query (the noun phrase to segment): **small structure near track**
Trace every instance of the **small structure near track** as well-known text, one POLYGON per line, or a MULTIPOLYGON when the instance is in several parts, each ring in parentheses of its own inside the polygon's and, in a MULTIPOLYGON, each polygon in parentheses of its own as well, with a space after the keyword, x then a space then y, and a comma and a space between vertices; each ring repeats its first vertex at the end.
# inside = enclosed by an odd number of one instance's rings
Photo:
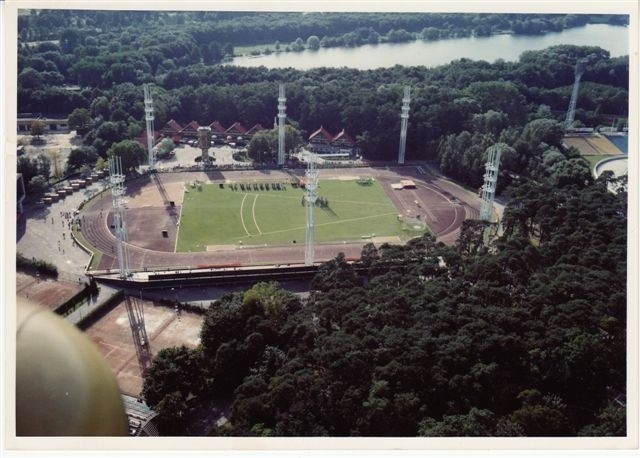
POLYGON ((416 183, 412 180, 406 179, 408 180, 402 180, 401 179, 399 183, 393 183, 391 184, 391 188, 395 190, 410 189, 416 189, 416 183))

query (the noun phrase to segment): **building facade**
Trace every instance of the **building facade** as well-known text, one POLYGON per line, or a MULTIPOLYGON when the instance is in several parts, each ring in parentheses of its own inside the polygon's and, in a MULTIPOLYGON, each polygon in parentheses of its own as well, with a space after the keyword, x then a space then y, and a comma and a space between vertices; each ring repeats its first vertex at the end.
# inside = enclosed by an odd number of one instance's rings
POLYGON ((333 135, 329 132, 322 126, 310 135, 308 141, 308 148, 310 151, 321 155, 345 157, 352 156, 358 152, 357 145, 351 136, 343 128, 338 134, 333 135))

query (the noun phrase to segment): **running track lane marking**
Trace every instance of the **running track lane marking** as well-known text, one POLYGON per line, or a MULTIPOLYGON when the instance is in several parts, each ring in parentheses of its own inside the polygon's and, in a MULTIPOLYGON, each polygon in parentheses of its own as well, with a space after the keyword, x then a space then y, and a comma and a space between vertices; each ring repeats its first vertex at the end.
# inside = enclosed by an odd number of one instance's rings
MULTIPOLYGON (((180 211, 178 216, 176 232, 176 238, 174 246, 174 253, 177 253, 177 248, 179 237, 180 226, 182 222, 182 212, 184 205, 185 198, 185 194, 186 182, 185 185, 182 190, 183 194, 182 199, 182 204, 180 207, 180 211)), ((144 256, 143 259, 144 261, 144 256)))
POLYGON ((249 195, 245 193, 245 194, 242 200, 241 205, 240 211, 241 221, 243 227, 247 235, 247 236, 252 237, 252 236, 247 229, 243 216, 243 206, 245 201, 248 196, 249 195))
MULTIPOLYGON (((447 231, 449 231, 456 222, 458 214, 458 208, 459 204, 454 204, 448 197, 443 194, 440 190, 444 191, 439 186, 435 185, 429 185, 418 183, 418 186, 422 187, 422 188, 430 190, 439 195, 443 198, 453 207, 454 211, 454 218, 451 224, 446 228, 439 233, 447 235, 447 231)), ((439 236, 433 231, 431 231, 437 238, 439 236)))
POLYGON ((255 207, 257 199, 259 196, 259 194, 256 194, 254 200, 252 208, 252 214, 254 222, 255 225, 258 231, 259 235, 262 235, 262 232, 259 227, 257 223, 255 212, 255 207))

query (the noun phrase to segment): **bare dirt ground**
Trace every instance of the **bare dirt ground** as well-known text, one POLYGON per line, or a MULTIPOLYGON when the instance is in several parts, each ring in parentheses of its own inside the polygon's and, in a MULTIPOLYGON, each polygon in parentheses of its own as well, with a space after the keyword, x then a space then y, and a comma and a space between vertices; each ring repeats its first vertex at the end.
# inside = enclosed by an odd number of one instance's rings
MULTIPOLYGON (((138 361, 124 300, 108 312, 84 332, 96 344, 107 363, 116 376, 120 388, 123 393, 133 396, 139 396, 142 390, 142 369, 138 361)), ((201 315, 185 312, 178 315, 168 307, 158 305, 153 302, 143 301, 146 333, 149 339, 151 354, 155 355, 163 348, 184 345, 194 349, 199 343, 199 334, 203 319, 201 315)))
POLYGON ((82 290, 84 285, 78 282, 74 282, 50 279, 40 278, 21 272, 16 272, 16 292, 17 296, 27 299, 31 303, 53 310, 82 290))
POLYGON ((40 137, 46 142, 41 145, 31 145, 32 135, 17 135, 17 145, 24 145, 25 153, 30 157, 35 157, 40 154, 43 154, 51 159, 51 174, 55 177, 56 171, 63 172, 66 165, 68 156, 72 149, 82 145, 82 140, 76 137, 75 131, 67 133, 46 133, 40 137))

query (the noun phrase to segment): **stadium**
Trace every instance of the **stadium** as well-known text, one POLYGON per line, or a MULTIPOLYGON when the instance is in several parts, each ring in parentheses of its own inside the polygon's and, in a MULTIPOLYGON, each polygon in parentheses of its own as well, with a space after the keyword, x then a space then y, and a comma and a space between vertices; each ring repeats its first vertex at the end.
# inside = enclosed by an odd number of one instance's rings
MULTIPOLYGON (((238 267, 303 264, 305 259, 305 207, 301 205, 304 170, 213 170, 193 172, 172 172, 144 175, 126 182, 125 215, 128 237, 126 245, 131 270, 146 272, 156 270, 238 267)), ((400 244, 427 231, 448 245, 454 242, 464 219, 477 218, 480 200, 475 193, 427 171, 422 166, 324 169, 320 171, 318 193, 321 203, 316 210, 315 262, 327 261, 342 251, 349 258, 359 258, 363 244, 372 243, 378 246, 384 243, 400 244), (402 181, 411 182, 411 186, 397 187, 402 181)), ((111 194, 108 190, 89 201, 81 210, 76 238, 94 254, 88 272, 95 275, 114 273, 118 267, 111 194)))

